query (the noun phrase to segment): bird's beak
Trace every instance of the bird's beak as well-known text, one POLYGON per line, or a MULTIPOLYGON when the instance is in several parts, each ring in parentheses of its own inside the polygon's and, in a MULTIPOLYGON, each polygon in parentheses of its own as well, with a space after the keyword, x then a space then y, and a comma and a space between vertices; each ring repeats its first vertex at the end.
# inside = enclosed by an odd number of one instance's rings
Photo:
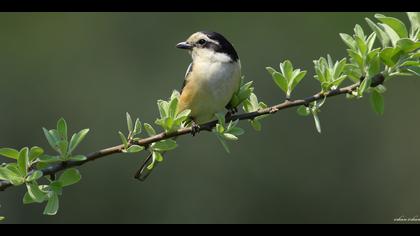
POLYGON ((180 42, 182 43, 178 43, 176 46, 177 48, 182 49, 192 49, 193 46, 189 43, 187 42, 180 42))

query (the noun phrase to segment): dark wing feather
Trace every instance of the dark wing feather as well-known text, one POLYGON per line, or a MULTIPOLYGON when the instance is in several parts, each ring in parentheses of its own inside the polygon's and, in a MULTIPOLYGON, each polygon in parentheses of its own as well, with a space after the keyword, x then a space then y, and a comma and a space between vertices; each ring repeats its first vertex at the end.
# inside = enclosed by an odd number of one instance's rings
POLYGON ((183 83, 181 89, 180 94, 182 94, 183 89, 187 83, 187 81, 188 83, 187 78, 192 71, 193 69, 193 63, 190 63, 190 64, 187 69, 183 83))

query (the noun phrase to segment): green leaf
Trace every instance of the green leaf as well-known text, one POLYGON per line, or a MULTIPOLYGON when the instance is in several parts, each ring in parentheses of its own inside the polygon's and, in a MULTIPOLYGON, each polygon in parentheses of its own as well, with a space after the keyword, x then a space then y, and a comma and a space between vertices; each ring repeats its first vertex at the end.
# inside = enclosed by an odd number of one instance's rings
POLYGON ((375 112, 380 115, 383 115, 384 111, 384 100, 382 94, 375 90, 372 90, 371 97, 371 104, 375 112))
POLYGON ((28 167, 29 167, 29 158, 28 153, 29 151, 27 147, 26 147, 22 149, 21 150, 17 161, 18 167, 22 174, 26 176, 28 167))
POLYGON ((84 161, 88 158, 86 156, 82 155, 74 155, 76 156, 72 156, 68 159, 70 160, 75 161, 84 161))
POLYGON ((149 136, 153 136, 156 135, 156 131, 154 129, 150 124, 146 123, 143 124, 145 129, 149 136))
POLYGON ((57 141, 58 141, 52 133, 47 130, 48 129, 42 128, 45 136, 47 140, 51 147, 55 150, 57 149, 57 141))
POLYGON ((163 161, 163 157, 161 153, 159 152, 154 151, 152 155, 153 160, 158 162, 162 162, 163 161))
POLYGON ((189 109, 185 109, 187 110, 184 110, 181 112, 177 114, 176 119, 184 118, 188 118, 189 114, 190 116, 191 110, 189 109))
POLYGON ((81 176, 78 170, 74 168, 72 168, 64 171, 59 178, 58 180, 61 184, 63 188, 64 187, 75 184, 81 180, 81 176))
POLYGON ((238 127, 233 127, 229 129, 228 132, 236 136, 239 136, 244 134, 245 132, 242 128, 238 127))
POLYGON ((30 204, 35 203, 35 202, 29 194, 27 191, 24 195, 23 200, 23 204, 30 204))
POLYGON ((411 31, 413 34, 416 30, 420 29, 420 12, 407 12, 407 15, 410 21, 411 25, 411 31))
POLYGON ((68 154, 72 153, 75 149, 83 140, 85 138, 89 131, 89 129, 84 129, 82 130, 76 134, 73 135, 70 142, 68 154))
POLYGON ((321 124, 319 118, 317 114, 317 112, 313 112, 313 115, 315 123, 316 128, 318 132, 319 133, 323 132, 322 131, 321 128, 321 124))
POLYGON ((152 144, 151 147, 154 151, 162 152, 167 151, 169 151, 174 149, 178 146, 177 145, 176 141, 175 141, 171 139, 166 139, 168 140, 163 140, 152 144))
POLYGON ((307 72, 308 71, 299 71, 297 75, 292 79, 292 85, 290 86, 292 91, 294 90, 297 85, 298 85, 305 76, 307 72))
POLYGON ((51 182, 49 186, 47 186, 51 189, 50 190, 58 194, 59 195, 63 194, 62 193, 62 188, 64 187, 62 183, 60 181, 56 180, 56 181, 51 182))
POLYGON ((63 158, 66 158, 67 156, 68 146, 68 142, 64 140, 62 140, 58 142, 59 152, 63 158))
POLYGON ((135 135, 140 134, 142 130, 142 125, 138 117, 135 122, 133 133, 135 135))
POLYGON ((218 124, 217 123, 215 128, 217 133, 223 133, 225 129, 224 130, 224 126, 219 123, 218 124))
POLYGON ((161 118, 167 117, 168 115, 168 111, 169 103, 165 101, 161 100, 158 100, 157 102, 159 110, 159 111, 161 118))
POLYGON ((230 153, 230 150, 224 139, 219 135, 217 135, 217 137, 220 142, 224 148, 227 153, 230 153))
POLYGON ((356 36, 355 38, 358 48, 361 53, 362 56, 367 54, 368 48, 368 47, 364 39, 360 38, 356 36))
POLYGON ((344 33, 341 33, 339 34, 344 43, 350 48, 354 50, 356 49, 356 43, 354 39, 349 35, 344 33))
POLYGON ((261 131, 262 127, 261 128, 261 124, 258 120, 254 119, 255 120, 250 120, 250 122, 251 126, 255 129, 253 130, 260 131, 261 131))
POLYGON ((59 207, 59 199, 57 193, 52 192, 50 197, 49 198, 46 206, 43 213, 45 215, 56 215, 57 212, 59 207))
POLYGON ((127 124, 128 132, 131 133, 133 132, 133 122, 131 117, 129 113, 127 111, 126 116, 127 124))
POLYGON ((19 151, 16 150, 11 148, 0 148, 0 155, 3 156, 10 158, 15 159, 17 160, 19 156, 19 151))
POLYGON ((420 48, 420 42, 414 42, 413 40, 406 38, 398 40, 396 44, 398 48, 399 48, 406 53, 414 51, 420 48))
POLYGON ((171 100, 169 104, 168 114, 170 118, 175 119, 177 111, 178 103, 178 98, 175 98, 171 100))
POLYGON ((63 119, 65 118, 60 118, 57 123, 57 131, 59 135, 60 138, 64 140, 67 140, 68 136, 67 138, 67 124, 65 120, 63 119))
POLYGON ((396 42, 400 39, 399 35, 389 26, 385 24, 379 24, 384 30, 390 39, 391 42, 394 47, 396 46, 396 42))
POLYGON ((362 56, 357 52, 353 50, 349 49, 347 51, 349 55, 353 60, 358 65, 361 71, 362 69, 362 72, 364 68, 364 64, 362 56))
POLYGON ((45 155, 40 156, 38 159, 40 162, 47 163, 57 162, 60 161, 59 156, 54 156, 43 154, 45 155))
POLYGON ((6 167, 0 167, 0 180, 7 180, 11 182, 15 186, 23 184, 24 180, 24 178, 17 173, 11 170, 6 167))
POLYGON ((375 17, 376 18, 391 28, 397 33, 400 38, 408 38, 408 32, 403 22, 396 18, 391 17, 387 17, 384 15, 380 14, 376 14, 375 17))
POLYGON ((37 170, 26 178, 26 181, 29 182, 37 180, 43 176, 43 172, 39 170, 37 170))
POLYGON ((127 150, 128 153, 134 153, 139 152, 145 149, 144 148, 143 146, 135 145, 131 145, 127 150))
POLYGON ((297 113, 301 116, 307 116, 311 114, 311 112, 309 108, 303 105, 301 106, 299 106, 297 110, 297 113))
POLYGON ((397 63, 399 55, 400 55, 400 50, 399 48, 395 48, 387 47, 389 48, 384 48, 380 53, 380 57, 385 64, 390 67, 394 66, 397 63))
POLYGON ((28 192, 28 194, 34 202, 41 203, 45 200, 46 195, 44 192, 40 190, 39 186, 34 182, 30 183, 28 183, 26 184, 28 192))
POLYGON ((42 148, 35 146, 33 148, 32 146, 29 152, 29 160, 32 161, 39 157, 40 156, 44 153, 44 150, 42 148))
POLYGON ((370 77, 377 75, 380 71, 380 58, 379 54, 375 54, 377 55, 375 56, 370 60, 368 69, 368 73, 370 77))
POLYGON ((355 35, 356 36, 362 39, 365 39, 365 35, 362 27, 358 24, 356 24, 354 29, 355 35))
POLYGON ((387 34, 376 24, 368 18, 365 18, 368 24, 371 28, 376 34, 376 35, 379 39, 381 43, 382 47, 387 47, 389 44, 390 40, 387 34))
POLYGON ((122 142, 122 143, 124 146, 124 148, 127 148, 128 147, 128 143, 127 139, 124 134, 120 131, 118 133, 122 142))
POLYGON ((238 139, 238 137, 230 133, 223 133, 223 137, 228 140, 233 141, 237 141, 238 139))
POLYGON ((274 81, 277 85, 283 92, 287 93, 287 80, 283 75, 276 71, 272 68, 270 67, 266 67, 267 71, 269 72, 272 77, 274 81))
POLYGON ((292 78, 293 68, 292 63, 288 60, 287 60, 282 63, 280 63, 280 69, 282 74, 286 79, 288 81, 292 78))
POLYGON ((4 216, 0 216, 0 221, 2 221, 6 218, 4 216))
POLYGON ((170 100, 178 99, 180 97, 180 93, 176 90, 173 90, 172 94, 171 95, 170 100))

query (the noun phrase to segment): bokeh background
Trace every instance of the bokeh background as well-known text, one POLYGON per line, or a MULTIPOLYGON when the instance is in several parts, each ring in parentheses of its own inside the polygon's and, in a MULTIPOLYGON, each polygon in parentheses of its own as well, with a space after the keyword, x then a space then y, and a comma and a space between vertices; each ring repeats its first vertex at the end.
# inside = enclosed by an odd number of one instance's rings
MULTIPOLYGON (((133 179, 133 174, 146 153, 135 155, 115 155, 80 167, 83 178, 81 182, 64 190, 58 215, 53 217, 42 216, 43 205, 22 205, 24 187, 12 188, 0 193, 0 215, 7 216, 6 223, 392 223, 395 217, 420 215, 420 158, 419 153, 420 79, 398 78, 387 83, 386 111, 383 117, 377 115, 371 110, 368 98, 348 101, 343 96, 329 99, 320 116, 323 128, 322 135, 316 133, 312 117, 299 117, 294 110, 286 110, 263 120, 263 129, 260 133, 253 131, 245 121, 241 125, 247 132, 238 143, 231 143, 231 155, 227 154, 212 133, 202 133, 197 137, 184 137, 179 140, 180 147, 170 153, 144 184, 133 179)), ((256 95, 269 105, 283 100, 282 92, 275 86, 265 69, 266 65, 278 68, 279 61, 290 59, 296 67, 308 69, 308 75, 295 92, 296 97, 306 96, 319 91, 319 85, 313 78, 312 61, 329 53, 336 59, 346 56, 345 46, 338 34, 342 32, 351 33, 356 22, 368 29, 363 17, 373 18, 374 13, 359 13, 0 13, 0 146, 19 148, 26 146, 40 145, 51 152, 40 127, 54 128, 57 118, 65 117, 72 133, 86 127, 92 130, 78 150, 83 154, 120 143, 117 131, 126 129, 125 112, 129 112, 143 121, 152 123, 158 115, 156 100, 169 97, 172 89, 180 89, 190 59, 186 52, 175 48, 175 44, 185 39, 192 33, 199 30, 209 30, 221 32, 233 43, 239 54, 246 79, 255 81, 256 95)), ((406 21, 405 13, 386 13, 406 21)))

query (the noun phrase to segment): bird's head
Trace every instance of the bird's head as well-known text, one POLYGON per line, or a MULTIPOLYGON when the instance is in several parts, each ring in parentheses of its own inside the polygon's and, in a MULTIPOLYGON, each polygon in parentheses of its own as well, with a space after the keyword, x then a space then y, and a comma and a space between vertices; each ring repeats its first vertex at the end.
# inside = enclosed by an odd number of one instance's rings
POLYGON ((177 44, 176 47, 182 49, 187 49, 191 53, 193 60, 197 59, 217 61, 228 62, 235 62, 239 59, 237 54, 231 43, 223 36, 220 34, 215 32, 201 31, 193 34, 185 41, 177 44))

